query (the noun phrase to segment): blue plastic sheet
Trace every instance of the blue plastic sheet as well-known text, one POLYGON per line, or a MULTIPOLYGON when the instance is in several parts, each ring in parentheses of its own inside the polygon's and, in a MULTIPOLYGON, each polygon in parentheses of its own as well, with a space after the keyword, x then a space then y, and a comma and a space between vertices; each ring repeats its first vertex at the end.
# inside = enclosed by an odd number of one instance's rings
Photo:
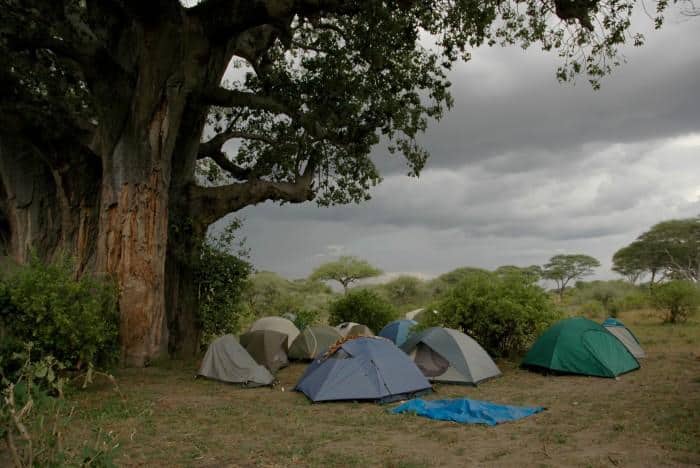
POLYGON ((473 424, 484 424, 492 426, 501 423, 520 419, 543 411, 544 407, 522 407, 497 404, 485 401, 465 399, 439 400, 412 399, 392 409, 391 412, 395 414, 409 412, 432 419, 452 421, 460 423, 473 424))

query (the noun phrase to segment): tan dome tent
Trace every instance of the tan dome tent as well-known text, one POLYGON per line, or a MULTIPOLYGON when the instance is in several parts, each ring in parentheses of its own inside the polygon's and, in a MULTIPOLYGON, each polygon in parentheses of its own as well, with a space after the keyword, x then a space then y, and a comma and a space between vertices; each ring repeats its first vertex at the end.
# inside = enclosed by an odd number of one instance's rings
POLYGON ((371 337, 375 336, 371 329, 365 325, 359 324, 355 324, 347 330, 346 337, 359 337, 363 336, 367 337, 371 337))
POLYGON ((343 337, 347 336, 348 335, 348 331, 354 326, 359 324, 355 322, 343 322, 335 327, 343 337))
POLYGON ((476 385, 487 379, 500 376, 501 372, 486 351, 471 337, 457 330, 439 327, 433 327, 409 337, 401 347, 412 359, 430 381, 449 383, 470 384, 476 385))
POLYGON ((281 317, 273 316, 268 317, 264 317, 259 319, 252 324, 249 331, 268 330, 279 332, 287 335, 287 350, 299 334, 298 328, 289 320, 281 317))
POLYGON ((275 378, 267 369, 256 362, 236 339, 233 335, 225 335, 215 340, 210 344, 199 369, 198 375, 208 378, 230 383, 239 383, 248 386, 258 386, 271 385, 275 378))
POLYGON ((331 346, 344 337, 334 327, 326 326, 310 326, 303 330, 295 340, 289 350, 288 356, 292 359, 314 359, 321 356, 331 346))
POLYGON ((281 368, 285 367, 289 364, 287 356, 287 335, 283 333, 270 330, 259 330, 246 333, 240 336, 240 342, 258 364, 263 365, 273 373, 277 372, 281 368))

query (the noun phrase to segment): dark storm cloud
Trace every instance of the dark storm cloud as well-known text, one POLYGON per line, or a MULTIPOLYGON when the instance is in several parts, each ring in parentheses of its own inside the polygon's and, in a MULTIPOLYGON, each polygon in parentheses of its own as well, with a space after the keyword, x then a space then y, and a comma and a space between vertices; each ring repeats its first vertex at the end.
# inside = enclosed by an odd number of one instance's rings
POLYGON ((602 261, 601 277, 609 276, 610 255, 650 226, 663 219, 691 216, 700 213, 700 89, 700 19, 682 22, 670 21, 661 32, 648 32, 646 47, 624 51, 629 61, 603 82, 602 90, 595 92, 583 80, 574 86, 558 84, 554 78, 557 58, 532 50, 524 52, 517 49, 479 49, 471 62, 458 66, 451 77, 456 101, 455 109, 439 123, 433 125, 421 140, 432 156, 419 180, 407 178, 401 161, 385 157, 379 149, 374 155, 386 179, 372 191, 373 199, 361 205, 321 208, 313 204, 277 206, 269 203, 244 210, 245 228, 256 266, 292 276, 306 276, 316 265, 345 253, 368 258, 386 271, 437 274, 465 264, 491 268, 504 264, 542 264, 554 253, 584 252, 598 257, 602 261))

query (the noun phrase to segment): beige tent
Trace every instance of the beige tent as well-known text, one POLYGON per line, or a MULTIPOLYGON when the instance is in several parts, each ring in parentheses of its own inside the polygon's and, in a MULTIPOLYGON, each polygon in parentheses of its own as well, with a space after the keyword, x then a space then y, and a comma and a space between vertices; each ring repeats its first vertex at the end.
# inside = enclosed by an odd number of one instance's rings
POLYGON ((346 336, 350 337, 351 336, 363 336, 370 337, 375 336, 371 329, 364 325, 360 324, 356 324, 351 327, 347 330, 346 336))
POLYGON ((281 368, 285 367, 289 364, 287 354, 287 335, 283 333, 270 330, 258 330, 242 334, 239 339, 241 343, 257 363, 263 365, 273 373, 277 372, 281 368))
POLYGON ((343 322, 335 327, 338 331, 343 337, 347 336, 349 330, 353 327, 360 324, 354 322, 343 322))
POLYGON ((267 369, 256 362, 236 339, 233 335, 225 335, 215 340, 210 344, 197 374, 205 377, 230 383, 239 383, 249 386, 271 385, 274 378, 267 369))
POLYGON ((300 333, 297 327, 289 320, 281 317, 273 316, 265 317, 259 319, 252 324, 249 331, 267 330, 274 331, 287 335, 286 349, 288 349, 299 334, 300 333))

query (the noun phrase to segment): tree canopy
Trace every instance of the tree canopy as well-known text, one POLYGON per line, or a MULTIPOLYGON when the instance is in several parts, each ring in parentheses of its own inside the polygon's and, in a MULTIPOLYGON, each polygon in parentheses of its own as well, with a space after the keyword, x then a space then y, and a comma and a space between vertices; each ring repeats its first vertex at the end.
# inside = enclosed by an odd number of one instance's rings
POLYGON ((700 217, 693 218, 670 220, 658 223, 642 234, 633 242, 617 251, 613 257, 613 270, 626 276, 631 280, 636 279, 646 273, 650 274, 650 281, 652 285, 665 279, 679 279, 698 283, 700 264, 700 217))
POLYGON ((367 261, 351 256, 341 256, 337 261, 329 262, 322 265, 315 269, 310 276, 310 280, 325 280, 323 281, 333 280, 339 282, 343 287, 346 294, 350 285, 360 279, 378 276, 383 272, 374 267, 367 261))
POLYGON ((590 256, 582 254, 571 254, 565 255, 554 255, 542 269, 542 278, 555 281, 557 292, 562 300, 565 289, 572 280, 581 278, 592 274, 595 268, 601 266, 598 260, 590 256))

